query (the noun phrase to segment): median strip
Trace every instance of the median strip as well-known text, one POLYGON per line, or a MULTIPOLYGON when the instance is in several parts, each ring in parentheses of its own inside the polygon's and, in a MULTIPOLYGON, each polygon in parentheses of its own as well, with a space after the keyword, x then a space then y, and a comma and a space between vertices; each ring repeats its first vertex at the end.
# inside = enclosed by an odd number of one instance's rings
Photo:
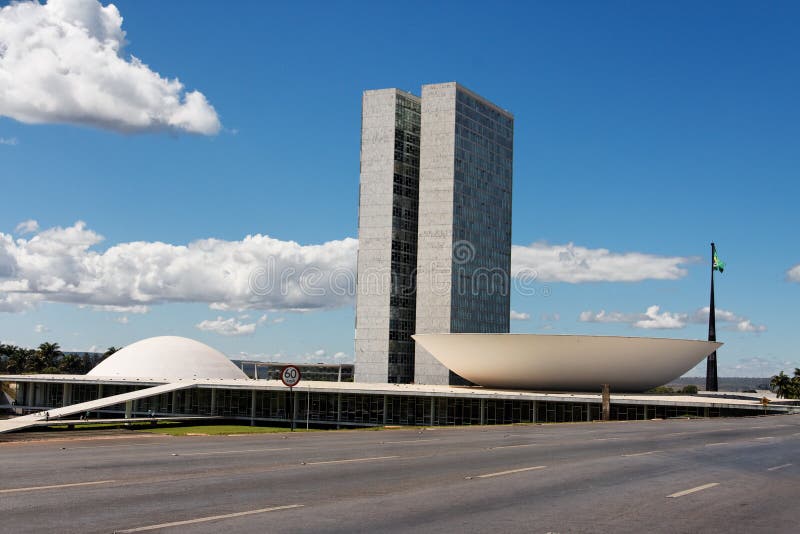
POLYGON ((145 526, 122 530, 116 530, 115 533, 122 534, 141 532, 199 523, 245 516, 283 510, 299 508, 305 506, 300 504, 293 504, 291 505, 279 506, 254 510, 226 514, 173 522, 145 526))
POLYGON ((672 494, 667 496, 667 498, 676 498, 680 497, 697 492, 714 487, 719 485, 719 483, 710 483, 704 485, 698 486, 693 488, 678 492, 672 494))

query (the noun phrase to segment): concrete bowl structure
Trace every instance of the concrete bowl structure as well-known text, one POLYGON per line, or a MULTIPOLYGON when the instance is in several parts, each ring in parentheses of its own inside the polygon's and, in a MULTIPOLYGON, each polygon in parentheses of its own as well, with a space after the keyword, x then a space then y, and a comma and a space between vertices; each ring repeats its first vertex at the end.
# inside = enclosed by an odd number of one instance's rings
POLYGON ((613 392, 641 392, 669 382, 691 369, 719 347, 722 343, 694 340, 603 336, 515 334, 451 334, 417 334, 412 336, 416 342, 448 368, 471 382, 485 387, 537 390, 574 391, 595 391, 601 388, 601 384, 609 384, 613 392))
POLYGON ((138 341, 114 353, 86 374, 93 377, 156 378, 160 377, 171 380, 178 379, 248 379, 246 375, 222 353, 196 340, 175 336, 157 336, 138 341))

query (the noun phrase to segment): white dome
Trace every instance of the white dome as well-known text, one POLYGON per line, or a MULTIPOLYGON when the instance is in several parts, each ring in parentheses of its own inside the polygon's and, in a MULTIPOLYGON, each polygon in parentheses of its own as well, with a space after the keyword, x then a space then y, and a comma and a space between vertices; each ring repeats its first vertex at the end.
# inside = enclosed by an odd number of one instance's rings
POLYGON ((246 375, 222 353, 204 344, 189 338, 174 336, 159 336, 138 341, 118 351, 99 364, 88 373, 89 376, 106 377, 189 379, 247 379, 246 375))

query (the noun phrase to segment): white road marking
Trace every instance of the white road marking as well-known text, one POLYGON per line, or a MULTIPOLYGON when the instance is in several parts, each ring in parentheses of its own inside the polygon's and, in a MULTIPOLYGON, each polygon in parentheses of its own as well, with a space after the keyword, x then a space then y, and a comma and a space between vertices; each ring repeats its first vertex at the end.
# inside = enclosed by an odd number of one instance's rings
POLYGON ((528 444, 508 445, 500 446, 496 446, 490 447, 487 449, 492 450, 497 449, 516 448, 529 447, 539 445, 538 443, 532 443, 528 444))
POLYGON ((727 442, 718 442, 714 443, 708 443, 704 445, 706 446, 713 446, 726 445, 729 443, 727 442))
POLYGON ((594 441, 600 441, 615 440, 619 440, 623 438, 615 437, 610 437, 608 438, 594 438, 594 441))
POLYGON ((754 439, 763 440, 770 439, 774 439, 774 436, 765 436, 763 437, 757 437, 754 439))
POLYGON ((768 468, 767 471, 774 471, 782 469, 794 465, 791 463, 787 463, 785 464, 768 468))
POLYGON ((178 456, 204 456, 209 455, 232 454, 242 453, 261 452, 282 451, 291 450, 291 448, 266 448, 264 449, 257 449, 237 450, 215 451, 201 452, 177 453, 178 456))
POLYGON ((529 471, 543 469, 547 467, 542 465, 540 466, 536 466, 511 470, 504 471, 479 475, 472 477, 467 477, 468 479, 475 478, 489 478, 493 477, 506 475, 529 471))
POLYGON ((439 441, 441 439, 435 438, 433 439, 427 439, 411 440, 389 441, 381 442, 381 444, 411 444, 425 442, 439 441))
POLYGON ((360 462, 371 461, 400 458, 400 456, 391 456, 373 457, 352 459, 336 460, 323 461, 311 462, 307 462, 303 465, 317 465, 330 464, 347 463, 360 462))
POLYGON ((103 480, 97 481, 63 484, 59 485, 53 485, 30 487, 7 489, 0 490, 0 494, 31 491, 55 489, 74 487, 96 485, 107 484, 117 482, 114 480, 103 480))
POLYGON ((674 433, 666 434, 666 436, 674 436, 683 435, 692 434, 692 432, 678 432, 674 433))
POLYGON ((657 453, 662 452, 664 452, 660 450, 656 450, 654 451, 650 451, 637 453, 625 454, 621 455, 624 457, 632 457, 648 455, 657 453))
POLYGON ((245 516, 275 511, 299 508, 305 506, 300 504, 279 506, 227 514, 206 517, 189 520, 179 521, 146 526, 129 529, 114 531, 117 533, 123 534, 147 531, 186 525, 245 516))
POLYGON ((719 485, 719 483, 711 483, 703 485, 697 487, 678 492, 672 494, 667 496, 669 498, 675 498, 680 497, 707 489, 714 487, 719 485))

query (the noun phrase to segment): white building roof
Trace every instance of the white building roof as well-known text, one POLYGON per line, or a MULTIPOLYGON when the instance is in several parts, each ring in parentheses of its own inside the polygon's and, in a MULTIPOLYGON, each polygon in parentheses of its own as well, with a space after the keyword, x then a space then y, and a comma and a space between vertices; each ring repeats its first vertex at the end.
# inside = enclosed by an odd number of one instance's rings
POLYGON ((113 354, 90 371, 86 376, 99 377, 113 377, 133 379, 142 378, 163 378, 169 381, 176 379, 247 379, 246 375, 222 353, 200 342, 187 338, 175 336, 159 336, 145 339, 132 344, 113 354))

